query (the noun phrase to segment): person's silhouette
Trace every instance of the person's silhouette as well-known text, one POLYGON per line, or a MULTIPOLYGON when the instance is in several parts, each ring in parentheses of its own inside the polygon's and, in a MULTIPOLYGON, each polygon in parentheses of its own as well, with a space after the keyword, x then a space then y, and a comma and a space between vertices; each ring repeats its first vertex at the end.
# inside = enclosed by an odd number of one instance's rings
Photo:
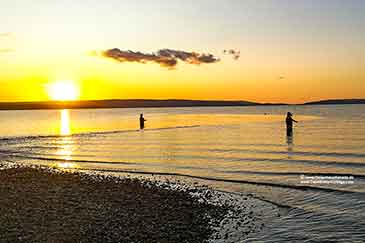
POLYGON ((144 120, 143 114, 140 114, 139 121, 140 125, 140 129, 144 129, 145 124, 144 126, 144 124, 146 120, 145 118, 144 120))
POLYGON ((292 114, 293 115, 291 112, 287 112, 286 123, 287 132, 287 136, 292 136, 293 130, 293 122, 298 122, 292 118, 292 114))

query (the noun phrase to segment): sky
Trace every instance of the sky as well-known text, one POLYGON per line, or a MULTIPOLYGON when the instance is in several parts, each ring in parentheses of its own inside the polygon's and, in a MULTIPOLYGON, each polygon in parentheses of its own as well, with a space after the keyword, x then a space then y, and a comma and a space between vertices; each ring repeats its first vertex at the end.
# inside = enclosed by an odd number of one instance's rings
POLYGON ((135 1, 113 0, 58 0, 2 0, 0 11, 0 101, 35 101, 52 99, 48 87, 56 82, 71 81, 77 85, 80 99, 127 99, 131 98, 160 99, 244 100, 263 102, 299 103, 308 101, 337 98, 365 98, 365 0, 183 0, 141 0, 135 1), (179 53, 194 53, 195 57, 211 54, 217 61, 197 63, 198 58, 184 60, 175 53, 172 59, 177 64, 170 68, 162 65, 158 50, 173 50, 179 53), (240 51, 240 57, 236 60, 222 51, 232 49, 240 51), (118 57, 104 54, 113 49, 119 50, 118 57), (134 59, 141 56, 148 59, 134 59))

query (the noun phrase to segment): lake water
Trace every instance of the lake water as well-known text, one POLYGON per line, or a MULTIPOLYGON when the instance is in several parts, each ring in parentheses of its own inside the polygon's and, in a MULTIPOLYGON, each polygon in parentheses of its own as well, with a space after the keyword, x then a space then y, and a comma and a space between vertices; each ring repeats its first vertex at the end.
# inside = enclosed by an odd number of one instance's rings
POLYGON ((204 179, 218 189, 246 194, 251 193, 256 196, 290 208, 288 214, 275 220, 259 235, 249 242, 364 242, 365 236, 365 105, 330 105, 328 106, 285 106, 164 108, 61 110, 14 111, 0 111, 0 156, 3 161, 42 164, 68 168, 118 172, 149 172, 157 174, 175 174, 204 179), (297 122, 292 138, 286 136, 284 119, 287 111, 292 111, 297 122), (138 116, 143 112, 147 121, 145 130, 139 131, 138 116))

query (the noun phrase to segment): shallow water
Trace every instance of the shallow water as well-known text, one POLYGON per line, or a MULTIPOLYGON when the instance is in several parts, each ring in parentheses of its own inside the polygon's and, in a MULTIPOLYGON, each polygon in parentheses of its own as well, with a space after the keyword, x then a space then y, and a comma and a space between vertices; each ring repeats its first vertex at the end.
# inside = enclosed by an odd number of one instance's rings
POLYGON ((171 108, 115 109, 20 111, 0 111, 0 155, 4 160, 51 165, 60 167, 119 172, 127 171, 185 175, 202 179, 208 179, 209 183, 219 189, 243 193, 252 193, 257 196, 291 208, 288 215, 275 221, 258 237, 250 241, 275 242, 317 242, 330 241, 363 242, 365 235, 365 105, 333 105, 329 106, 298 106, 171 108), (284 120, 286 111, 293 111, 295 119, 299 120, 292 137, 286 137, 284 120), (147 128, 143 131, 138 130, 138 115, 142 111, 145 115, 147 128), (316 179, 312 176, 323 176, 316 179))

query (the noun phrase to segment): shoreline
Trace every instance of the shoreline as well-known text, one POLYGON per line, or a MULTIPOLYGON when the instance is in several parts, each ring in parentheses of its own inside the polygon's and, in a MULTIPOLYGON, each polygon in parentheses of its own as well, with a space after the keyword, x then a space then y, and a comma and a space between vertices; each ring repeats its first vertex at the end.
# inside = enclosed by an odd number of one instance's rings
POLYGON ((2 182, 0 186, 0 223, 4 226, 0 230, 1 238, 8 241, 33 242, 63 242, 67 241, 88 242, 231 242, 244 239, 252 234, 260 231, 265 226, 258 212, 260 207, 254 199, 232 195, 227 197, 205 187, 190 188, 170 182, 157 182, 143 178, 119 177, 102 174, 89 174, 81 172, 72 172, 38 166, 27 166, 19 165, 7 167, 3 165, 0 171, 0 178, 2 182))
POLYGON ((0 102, 0 110, 48 110, 71 109, 102 109, 125 108, 178 108, 201 107, 246 107, 255 106, 259 107, 266 106, 296 106, 319 105, 334 105, 357 104, 365 104, 365 98, 353 98, 351 99, 330 99, 315 101, 310 101, 298 103, 276 102, 261 102, 241 100, 202 100, 180 99, 116 99, 94 100, 83 100, 59 101, 55 100, 45 101, 10 101, 0 102))

